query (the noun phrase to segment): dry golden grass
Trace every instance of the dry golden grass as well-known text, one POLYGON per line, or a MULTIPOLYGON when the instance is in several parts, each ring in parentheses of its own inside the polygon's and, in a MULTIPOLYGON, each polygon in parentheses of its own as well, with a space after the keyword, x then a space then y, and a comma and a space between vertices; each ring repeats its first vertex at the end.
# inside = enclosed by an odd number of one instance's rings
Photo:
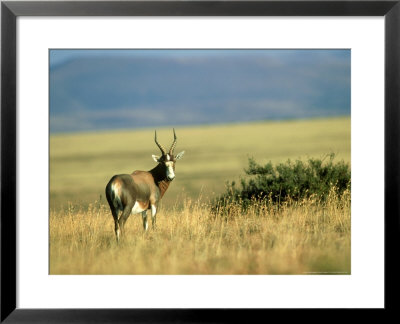
POLYGON ((322 204, 311 198, 300 202, 290 202, 278 208, 267 202, 255 202, 249 211, 243 212, 237 205, 233 207, 228 215, 213 215, 202 199, 192 200, 186 197, 183 208, 174 207, 162 208, 157 216, 157 228, 143 232, 141 215, 131 215, 126 224, 125 236, 119 245, 115 241, 113 220, 107 206, 99 202, 90 205, 88 211, 78 210, 72 206, 66 211, 50 212, 50 274, 278 274, 341 273, 350 274, 350 192, 346 191, 341 199, 332 191, 327 202, 322 204))
MULTIPOLYGON (((159 154, 153 138, 154 130, 117 131, 113 132, 52 135, 50 139, 50 274, 300 274, 313 272, 324 273, 350 273, 350 192, 341 200, 333 194, 325 205, 311 199, 301 202, 293 202, 283 206, 278 210, 271 204, 254 203, 252 209, 243 214, 236 205, 227 217, 211 215, 207 201, 225 190, 225 181, 239 179, 251 155, 259 164, 284 162, 288 159, 322 158, 333 151, 338 161, 350 162, 350 117, 296 121, 249 123, 245 124, 181 127, 177 129, 178 143, 176 151, 186 150, 184 158, 176 164, 176 177, 162 201, 162 207, 157 216, 158 229, 143 233, 141 215, 131 215, 127 222, 125 239, 118 246, 115 241, 113 219, 104 198, 104 187, 113 174, 152 169, 154 165, 150 154, 159 154)), ((167 147, 172 141, 171 128, 157 130, 160 142, 167 147)))

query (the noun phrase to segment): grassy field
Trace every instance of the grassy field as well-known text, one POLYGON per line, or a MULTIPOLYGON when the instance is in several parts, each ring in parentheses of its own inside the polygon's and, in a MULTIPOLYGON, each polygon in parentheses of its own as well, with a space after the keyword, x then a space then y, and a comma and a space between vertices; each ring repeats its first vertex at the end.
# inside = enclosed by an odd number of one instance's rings
MULTIPOLYGON (((201 196, 204 200, 224 190, 226 180, 235 180, 244 174, 243 170, 247 165, 248 157, 254 157, 257 162, 261 164, 271 161, 275 163, 309 157, 322 158, 331 152, 336 153, 336 159, 350 163, 350 118, 338 118, 334 119, 319 119, 306 121, 266 122, 243 124, 177 128, 178 142, 175 152, 185 151, 184 158, 176 163, 176 178, 163 199, 163 206, 172 206, 183 193, 194 200, 201 196)), ((138 131, 78 134, 68 135, 52 135, 50 139, 50 209, 55 210, 61 207, 65 208, 70 204, 86 205, 104 196, 104 187, 113 174, 130 173, 135 170, 150 170, 155 164, 151 156, 160 152, 154 142, 154 129, 146 129, 138 131)), ((171 145, 173 138, 172 129, 157 129, 159 142, 167 148, 171 145)))
MULTIPOLYGON (((50 274, 284 274, 321 272, 350 273, 350 192, 340 199, 333 194, 326 205, 320 205, 311 199, 286 205, 278 210, 274 206, 255 204, 250 212, 242 213, 238 209, 227 219, 210 214, 208 200, 223 191, 227 180, 234 180, 243 175, 249 156, 260 163, 285 161, 311 157, 322 158, 333 151, 337 159, 350 163, 350 118, 311 120, 177 128, 178 143, 175 152, 186 151, 184 158, 176 164, 176 177, 165 196, 157 219, 158 229, 143 233, 140 215, 132 215, 127 221, 125 238, 119 246, 115 242, 112 218, 104 197, 104 187, 113 174, 130 173, 135 169, 148 170, 155 166, 150 154, 160 154, 154 142, 154 129, 121 132, 52 135, 50 139, 50 274)), ((172 129, 158 129, 159 142, 167 148, 172 142, 172 129)))
POLYGON ((185 200, 184 209, 164 208, 158 216, 156 230, 151 228, 144 234, 140 217, 131 216, 126 225, 126 233, 121 243, 116 243, 113 228, 113 221, 106 206, 96 203, 90 206, 88 212, 72 209, 52 214, 50 218, 50 274, 308 274, 313 273, 350 274, 350 197, 348 192, 340 199, 333 194, 326 205, 322 207, 311 199, 299 203, 286 205, 279 209, 267 204, 256 204, 246 213, 241 212, 240 208, 234 208, 228 218, 210 214, 206 206, 199 201, 185 200))

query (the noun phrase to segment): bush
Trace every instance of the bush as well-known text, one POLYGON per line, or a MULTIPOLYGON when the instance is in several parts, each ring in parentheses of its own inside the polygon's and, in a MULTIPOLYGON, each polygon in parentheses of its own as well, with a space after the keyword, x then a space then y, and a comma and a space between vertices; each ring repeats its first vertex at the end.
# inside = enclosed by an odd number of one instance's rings
POLYGON ((294 201, 298 201, 312 196, 321 201, 325 201, 333 188, 337 195, 341 196, 346 189, 350 189, 351 179, 351 173, 348 165, 342 161, 338 163, 333 162, 335 154, 328 155, 330 160, 326 161, 319 159, 310 159, 305 163, 299 160, 293 163, 289 160, 285 163, 278 164, 274 167, 271 162, 263 166, 257 164, 253 158, 250 158, 248 167, 245 171, 249 179, 241 179, 241 189, 237 188, 235 182, 227 183, 226 192, 215 200, 213 209, 219 209, 234 204, 240 204, 245 210, 255 200, 266 200, 276 204, 280 204, 289 200, 294 201))

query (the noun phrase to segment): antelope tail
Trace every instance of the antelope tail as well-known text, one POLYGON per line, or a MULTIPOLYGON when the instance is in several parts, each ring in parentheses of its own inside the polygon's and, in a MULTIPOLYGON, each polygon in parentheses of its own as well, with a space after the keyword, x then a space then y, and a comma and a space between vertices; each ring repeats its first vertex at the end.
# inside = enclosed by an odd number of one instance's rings
POLYGON ((111 182, 107 185, 106 189, 106 193, 107 199, 110 205, 114 206, 114 208, 121 210, 123 210, 123 206, 121 201, 120 196, 119 188, 115 186, 113 182, 111 182))

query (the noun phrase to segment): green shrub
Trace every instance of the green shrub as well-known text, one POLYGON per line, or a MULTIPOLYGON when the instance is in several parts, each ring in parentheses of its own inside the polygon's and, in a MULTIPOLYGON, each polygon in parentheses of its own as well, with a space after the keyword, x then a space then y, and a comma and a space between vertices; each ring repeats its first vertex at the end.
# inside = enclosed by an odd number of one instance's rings
POLYGON ((227 183, 226 192, 217 198, 214 202, 213 209, 218 209, 234 204, 240 204, 245 209, 255 200, 265 200, 276 204, 280 204, 289 200, 296 201, 312 196, 321 201, 325 201, 332 189, 334 189, 337 195, 341 196, 346 189, 350 188, 351 180, 351 174, 349 166, 342 161, 337 163, 333 162, 335 154, 331 153, 327 161, 319 159, 310 159, 305 163, 299 160, 293 162, 289 161, 273 166, 271 162, 263 166, 257 164, 253 158, 250 158, 248 167, 245 171, 247 179, 241 178, 241 188, 237 187, 235 182, 227 183))

